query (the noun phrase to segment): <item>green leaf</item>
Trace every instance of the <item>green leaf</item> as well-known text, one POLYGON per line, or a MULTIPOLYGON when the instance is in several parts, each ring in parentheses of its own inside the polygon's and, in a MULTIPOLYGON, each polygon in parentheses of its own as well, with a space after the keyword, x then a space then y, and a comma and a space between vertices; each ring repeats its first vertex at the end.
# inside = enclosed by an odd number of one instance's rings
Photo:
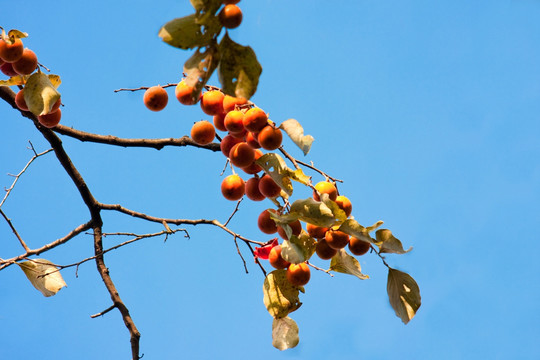
POLYGON ((249 99, 256 91, 259 79, 262 72, 262 68, 257 59, 254 51, 248 46, 243 46, 231 40, 227 33, 220 42, 221 61, 219 65, 218 74, 222 89, 228 95, 249 99))
POLYGON ((294 320, 288 317, 278 319, 274 319, 272 325, 272 339, 273 337, 272 345, 276 348, 280 350, 284 350, 288 349, 293 348, 299 343, 299 330, 298 326, 294 320))
POLYGON ((390 268, 389 269, 387 287, 388 294, 390 303, 397 316, 406 324, 414 317, 421 304, 421 300, 420 291, 418 285, 412 277, 406 273, 390 268))
POLYGON ((264 281, 263 288, 263 301, 268 311, 273 317, 277 319, 286 317, 290 313, 298 309, 301 305, 299 298, 299 294, 300 288, 291 284, 286 277, 286 270, 275 270, 268 274, 264 281))
POLYGON ((348 219, 342 223, 338 230, 344 232, 361 240, 375 244, 376 242, 369 234, 369 232, 375 229, 383 223, 381 220, 372 226, 366 228, 359 224, 356 220, 352 219, 348 219))
POLYGON ((197 47, 207 46, 218 32, 221 30, 221 25, 215 16, 209 17, 202 20, 195 14, 193 14, 188 16, 174 19, 168 22, 159 30, 158 35, 164 42, 174 47, 182 49, 189 49, 197 47))
POLYGON ((288 119, 282 123, 279 127, 284 130, 295 144, 303 151, 304 155, 307 155, 310 150, 312 144, 315 139, 310 135, 304 135, 304 129, 297 120, 293 119, 288 119))
POLYGON ((56 266, 48 260, 44 259, 33 259, 28 261, 17 263, 35 288, 41 292, 46 298, 54 295, 63 287, 67 286, 56 266))
POLYGON ((408 250, 404 250, 403 246, 400 240, 394 237, 391 231, 387 229, 381 229, 376 232, 376 237, 377 241, 376 245, 380 248, 380 253, 388 253, 403 254, 408 252, 412 250, 412 246, 408 250))
POLYGON ((217 9, 222 5, 222 0, 190 0, 190 1, 192 5, 195 9, 197 11, 210 12, 208 13, 214 14, 217 9))
POLYGON ((330 270, 342 273, 354 275, 355 276, 362 280, 370 278, 369 276, 362 273, 360 264, 356 258, 348 254, 344 249, 340 249, 335 256, 331 258, 330 270))
POLYGON ((186 84, 194 87, 197 91, 199 93, 207 82, 216 68, 219 61, 219 51, 215 42, 211 44, 202 52, 200 48, 196 50, 194 54, 184 63, 184 72, 187 76, 184 80, 186 84))
POLYGON ((291 263, 298 264, 304 262, 310 258, 314 254, 316 247, 316 240, 310 237, 306 232, 302 231, 302 233, 298 236, 292 235, 288 235, 290 240, 284 240, 281 246, 281 256, 287 261, 291 263))
POLYGON ((28 79, 24 88, 24 98, 29 109, 36 116, 48 114, 56 101, 60 98, 60 94, 48 76, 40 72, 38 72, 31 75, 28 79))

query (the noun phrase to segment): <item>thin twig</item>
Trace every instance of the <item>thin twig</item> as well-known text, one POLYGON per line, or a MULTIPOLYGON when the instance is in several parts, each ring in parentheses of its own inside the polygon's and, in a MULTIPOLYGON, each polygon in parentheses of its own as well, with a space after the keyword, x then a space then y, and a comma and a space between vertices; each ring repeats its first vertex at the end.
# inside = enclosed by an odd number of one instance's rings
POLYGON ((238 212, 240 204, 243 200, 244 198, 242 197, 239 201, 238 199, 236 206, 234 210, 231 214, 227 220, 224 224, 224 226, 227 226, 228 224, 232 219, 234 215, 238 212))
POLYGON ((308 261, 307 260, 307 264, 317 270, 322 271, 326 273, 332 277, 334 277, 335 276, 331 273, 329 272, 332 270, 328 269, 324 269, 317 266, 308 261))
POLYGON ((7 198, 15 186, 22 174, 24 174, 32 162, 39 157, 48 153, 52 151, 53 150, 52 148, 45 151, 41 153, 37 154, 31 142, 29 142, 31 147, 30 148, 34 153, 35 154, 18 174, 14 176, 15 178, 11 186, 7 189, 5 189, 6 193, 4 197, 0 203, 0 208, 4 204, 7 198))
POLYGON ((17 231, 11 221, 0 207, 0 213, 4 218, 7 222, 12 231, 15 235, 24 249, 27 253, 31 250, 30 249, 26 244, 17 231))
POLYGON ((386 261, 385 262, 385 257, 382 256, 380 252, 376 250, 372 244, 369 246, 371 247, 371 251, 376 253, 382 261, 384 265, 388 268, 390 268, 390 267, 386 261))
POLYGON ((234 241, 237 251, 238 254, 243 262, 244 268, 247 275, 249 273, 246 262, 240 250, 238 244, 237 239, 238 238, 234 237, 234 241))
POLYGON ((102 311, 101 312, 90 316, 92 318, 96 318, 104 315, 112 310, 117 307, 115 305, 111 305, 110 307, 102 311))
MULTIPOLYGON (((122 88, 114 90, 115 94, 116 92, 125 91, 129 91, 133 92, 135 91, 146 90, 150 88, 151 87, 147 87, 143 86, 144 87, 134 88, 122 88)), ((173 87, 177 86, 177 83, 168 83, 165 85, 159 85, 163 88, 173 87)))

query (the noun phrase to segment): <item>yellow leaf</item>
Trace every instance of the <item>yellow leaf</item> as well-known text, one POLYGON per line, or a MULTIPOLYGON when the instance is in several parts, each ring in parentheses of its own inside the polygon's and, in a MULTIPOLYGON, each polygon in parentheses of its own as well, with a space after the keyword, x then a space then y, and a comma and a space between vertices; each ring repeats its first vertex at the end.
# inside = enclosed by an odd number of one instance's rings
POLYGON ((301 305, 299 298, 299 287, 293 285, 286 279, 286 270, 275 270, 268 274, 264 281, 263 290, 263 301, 269 313, 276 319, 285 317, 290 313, 298 309, 301 305))

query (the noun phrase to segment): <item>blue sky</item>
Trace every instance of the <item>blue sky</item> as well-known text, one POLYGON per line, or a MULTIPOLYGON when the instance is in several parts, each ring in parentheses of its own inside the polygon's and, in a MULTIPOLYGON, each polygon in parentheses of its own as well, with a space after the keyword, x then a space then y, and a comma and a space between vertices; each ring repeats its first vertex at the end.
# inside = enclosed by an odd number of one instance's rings
MULTIPOLYGON (((540 353, 538 262, 534 257, 540 249, 535 229, 540 223, 540 125, 540 33, 538 1, 390 1, 290 2, 270 0, 241 1, 244 17, 241 27, 230 32, 233 40, 253 47, 264 70, 254 100, 276 123, 295 117, 316 140, 307 158, 287 139, 285 146, 295 156, 311 162, 344 182, 339 190, 352 200, 355 219, 367 226, 381 219, 412 253, 387 256, 389 264, 412 275, 421 287, 422 305, 415 318, 406 326, 396 317, 387 300, 385 267, 373 253, 360 258, 363 271, 372 278, 363 282, 351 276, 313 272, 299 310, 291 315, 300 326, 300 345, 282 353, 271 346, 271 319, 262 302, 262 275, 243 246, 250 273, 246 275, 232 239, 221 230, 202 226, 187 228, 192 238, 147 239, 109 254, 105 259, 120 293, 141 332, 141 352, 149 359, 434 359, 539 359, 540 353)), ((188 1, 55 2, 48 10, 42 2, 26 1, 24 11, 0 14, 0 26, 29 32, 25 44, 36 52, 40 61, 62 77, 63 124, 91 132, 128 137, 177 137, 188 134, 193 122, 207 117, 196 107, 183 107, 171 96, 169 106, 159 114, 148 111, 142 103, 142 93, 113 93, 113 89, 178 82, 188 53, 161 43, 156 32, 167 21, 193 12, 188 1)), ((0 272, 0 347, 6 360, 38 356, 43 359, 127 359, 130 355, 128 334, 117 311, 95 320, 88 317, 108 307, 111 302, 92 262, 80 266, 77 278, 73 269, 62 271, 68 286, 51 299, 42 297, 15 266, 0 272)), ((224 161, 222 154, 188 148, 126 149, 86 143, 63 137, 64 145, 99 202, 122 204, 129 208, 161 217, 226 220, 236 204, 222 198, 219 189, 224 161)), ((89 218, 86 209, 52 154, 33 163, 3 207, 32 248, 60 237, 89 218)), ((2 102, 0 112, 4 127, 0 149, 0 185, 7 187, 32 154, 26 147, 29 139, 40 152, 48 147, 30 122, 2 102)), ((268 240, 256 227, 257 214, 272 203, 243 202, 230 227, 251 239, 268 240)), ((92 237, 83 235, 42 257, 65 265, 92 255, 92 237)), ((161 232, 163 227, 106 212, 104 232, 161 232)), ((0 221, 0 258, 18 255, 22 251, 4 221, 0 221)), ((109 247, 119 242, 119 238, 109 237, 105 242, 109 247)), ((298 189, 297 198, 310 196, 298 189)), ((316 264, 327 268, 328 262, 319 260, 316 264)))

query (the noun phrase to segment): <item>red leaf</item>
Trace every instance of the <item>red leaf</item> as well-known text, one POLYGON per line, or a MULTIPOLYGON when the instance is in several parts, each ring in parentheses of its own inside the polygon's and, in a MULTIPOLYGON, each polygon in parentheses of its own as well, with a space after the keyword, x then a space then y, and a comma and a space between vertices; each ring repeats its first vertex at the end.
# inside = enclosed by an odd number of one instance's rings
POLYGON ((264 259, 262 260, 267 260, 271 249, 279 244, 277 238, 274 238, 261 247, 256 247, 254 251, 255 258, 264 259))

